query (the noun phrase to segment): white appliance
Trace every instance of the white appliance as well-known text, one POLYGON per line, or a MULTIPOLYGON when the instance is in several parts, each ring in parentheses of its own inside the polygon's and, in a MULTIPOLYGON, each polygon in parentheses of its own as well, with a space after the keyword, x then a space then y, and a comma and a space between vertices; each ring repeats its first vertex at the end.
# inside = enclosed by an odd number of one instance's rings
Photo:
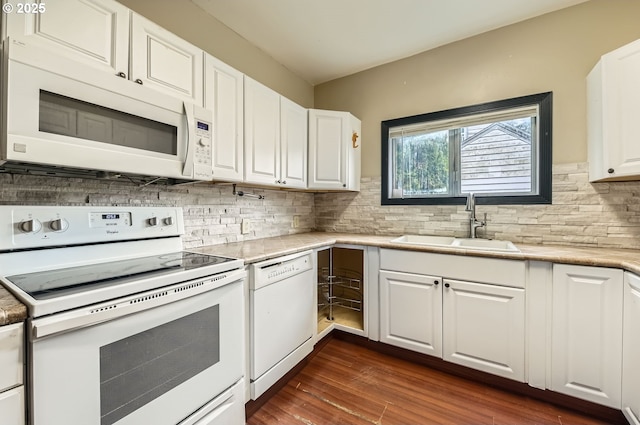
POLYGON ((241 260, 182 251, 181 235, 184 231, 182 209, 168 207, 68 207, 0 206, 0 257, 1 283, 27 305, 29 314, 26 326, 28 367, 28 423, 32 425, 145 425, 239 425, 244 423, 243 339, 244 321, 243 283, 246 275, 241 260))
POLYGON ((212 112, 142 85, 138 85, 30 45, 22 41, 7 39, 2 43, 2 132, 0 142, 0 162, 7 170, 66 175, 74 175, 85 169, 87 175, 106 176, 123 174, 131 176, 152 176, 183 180, 212 180, 212 112))
POLYGON ((315 285, 313 280, 312 251, 303 252, 273 259, 251 265, 250 308, 251 382, 251 398, 255 400, 309 354, 313 351, 314 317, 314 291, 315 285))

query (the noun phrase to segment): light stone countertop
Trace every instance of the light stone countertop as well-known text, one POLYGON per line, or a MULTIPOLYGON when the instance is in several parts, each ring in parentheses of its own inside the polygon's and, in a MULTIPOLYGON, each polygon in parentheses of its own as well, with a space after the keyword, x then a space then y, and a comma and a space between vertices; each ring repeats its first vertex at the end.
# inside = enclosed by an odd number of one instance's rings
MULTIPOLYGON (((189 249, 190 251, 243 259, 247 264, 261 261, 306 250, 326 247, 336 244, 353 245, 460 255, 520 260, 531 260, 570 264, 618 268, 640 274, 640 250, 634 250, 542 245, 532 245, 516 244, 521 252, 480 251, 457 248, 422 246, 390 242, 397 236, 386 236, 359 234, 313 232, 307 233, 261 239, 189 249)), ((0 285, 0 326, 23 321, 27 319, 27 308, 10 293, 0 285)))
POLYGON ((261 261, 310 249, 320 248, 337 244, 354 245, 449 254, 519 260, 532 260, 571 264, 618 268, 640 274, 640 250, 635 250, 544 245, 535 245, 515 244, 522 252, 483 251, 458 248, 412 245, 404 243, 396 243, 390 242, 398 236, 388 236, 340 233, 311 232, 307 233, 253 240, 249 241, 209 246, 193 249, 191 251, 244 259, 247 264, 261 261))

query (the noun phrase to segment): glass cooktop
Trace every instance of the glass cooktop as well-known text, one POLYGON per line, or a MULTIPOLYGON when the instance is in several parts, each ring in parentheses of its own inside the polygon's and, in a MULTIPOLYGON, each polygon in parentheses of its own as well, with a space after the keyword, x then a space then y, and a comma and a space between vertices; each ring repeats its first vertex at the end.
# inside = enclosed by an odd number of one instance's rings
POLYGON ((93 290, 125 282, 154 277, 225 263, 235 259, 223 257, 187 252, 175 252, 159 255, 65 268, 61 269, 8 276, 4 278, 36 300, 43 300, 85 291, 93 290))

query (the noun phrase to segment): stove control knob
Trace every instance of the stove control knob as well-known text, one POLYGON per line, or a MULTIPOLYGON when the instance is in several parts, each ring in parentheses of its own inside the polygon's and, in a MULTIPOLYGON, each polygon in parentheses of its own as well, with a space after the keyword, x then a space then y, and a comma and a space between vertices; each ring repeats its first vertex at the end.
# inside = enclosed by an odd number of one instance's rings
POLYGON ((148 219, 147 218, 147 222, 149 226, 153 227, 158 225, 158 221, 157 217, 152 217, 148 219))
POLYGON ((66 220, 62 219, 54 219, 56 220, 51 220, 48 225, 50 229, 56 232, 62 232, 68 229, 69 224, 66 220))
POLYGON ((24 221, 19 224, 19 228, 22 232, 27 233, 36 233, 40 231, 42 227, 42 225, 39 220, 34 219, 30 219, 24 221))
POLYGON ((170 216, 163 219, 163 224, 168 226, 173 225, 173 217, 170 217, 170 216))

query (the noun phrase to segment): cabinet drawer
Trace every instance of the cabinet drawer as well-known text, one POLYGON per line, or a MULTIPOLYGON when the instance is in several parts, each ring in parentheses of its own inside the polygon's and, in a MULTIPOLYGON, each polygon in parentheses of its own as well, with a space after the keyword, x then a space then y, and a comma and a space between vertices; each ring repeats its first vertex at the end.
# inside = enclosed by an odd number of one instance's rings
POLYGON ((20 385, 19 387, 0 393, 0 420, 3 425, 25 425, 25 416, 24 387, 20 385))
POLYGON ((23 335, 23 324, 19 323, 0 327, 0 391, 23 384, 24 366, 23 335))
POLYGON ((380 269, 430 275, 454 279, 521 288, 525 287, 525 262, 518 260, 510 260, 482 257, 475 257, 459 255, 452 255, 389 249, 380 249, 380 269))

